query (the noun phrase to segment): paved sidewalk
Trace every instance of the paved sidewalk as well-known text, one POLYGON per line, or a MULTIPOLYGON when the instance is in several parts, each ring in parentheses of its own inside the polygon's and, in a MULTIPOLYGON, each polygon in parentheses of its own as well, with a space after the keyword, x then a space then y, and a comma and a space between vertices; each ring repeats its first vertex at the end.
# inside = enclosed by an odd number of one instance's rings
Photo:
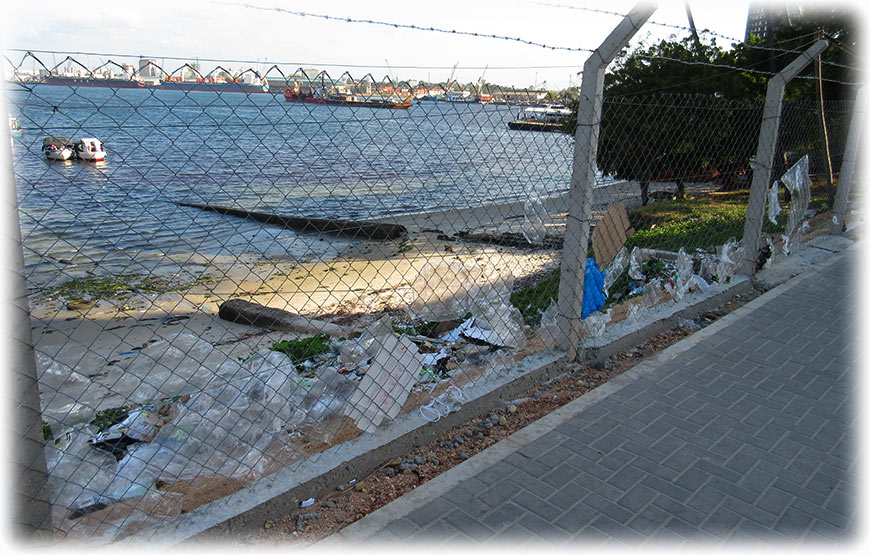
POLYGON ((653 540, 694 544, 729 541, 787 542, 820 540, 824 546, 848 545, 859 537, 855 419, 856 389, 857 289, 852 273, 858 263, 858 249, 850 248, 814 269, 773 290, 636 367, 348 527, 320 544, 395 542, 420 545, 447 542, 549 542, 569 545, 573 542, 635 543, 653 540))

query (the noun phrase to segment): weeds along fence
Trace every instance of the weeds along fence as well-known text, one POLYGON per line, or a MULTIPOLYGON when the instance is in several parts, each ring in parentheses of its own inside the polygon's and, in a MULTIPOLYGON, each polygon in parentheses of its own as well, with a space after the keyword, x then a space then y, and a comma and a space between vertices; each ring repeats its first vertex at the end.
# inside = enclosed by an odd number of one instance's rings
MULTIPOLYGON (((59 537, 111 541, 166 522, 281 469, 296 468, 413 413, 434 422, 467 401, 470 387, 498 378, 525 358, 550 351, 559 332, 555 317, 574 144, 563 108, 540 108, 550 100, 544 92, 449 84, 419 89, 386 80, 294 72, 244 73, 229 81, 226 69, 202 75, 189 65, 169 73, 153 64, 119 81, 103 77, 108 65, 90 69, 70 58, 33 78, 23 78, 22 61, 6 91, 10 112, 22 129, 11 145, 40 401, 40 422, 49 487, 51 522, 35 523, 59 537), (78 160, 91 155, 92 137, 106 150, 102 161, 78 160)), ((594 231, 580 243, 588 250, 584 307, 587 338, 647 311, 726 284, 736 270, 762 105, 683 95, 605 99, 593 209, 594 231)), ((773 254, 793 251, 808 220, 806 210, 827 211, 817 106, 791 104, 783 118, 780 176, 806 154, 808 162, 776 198, 782 210, 765 227, 773 254)), ((834 172, 840 164, 851 105, 830 102, 826 107, 834 172)))

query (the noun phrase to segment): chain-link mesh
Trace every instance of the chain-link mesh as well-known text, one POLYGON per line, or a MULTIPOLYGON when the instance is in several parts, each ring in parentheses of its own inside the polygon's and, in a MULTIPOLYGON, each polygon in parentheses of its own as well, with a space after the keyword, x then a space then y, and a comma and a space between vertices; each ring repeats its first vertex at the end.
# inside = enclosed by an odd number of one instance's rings
MULTIPOLYGON (((545 92, 490 87, 426 86, 305 71, 232 72, 221 67, 203 76, 193 64, 167 72, 153 60, 135 68, 113 63, 90 69, 70 58, 49 68, 30 56, 49 75, 27 79, 20 63, 8 103, 23 132, 13 142, 13 162, 34 338, 54 531, 60 536, 110 540, 171 519, 279 470, 301 464, 415 410, 427 420, 436 421, 468 400, 466 389, 555 344, 556 305, 574 144, 565 106, 550 106, 545 92), (99 80, 122 70, 121 80, 99 80)), ((584 313, 589 337, 646 309, 725 282, 735 273, 762 105, 688 96, 605 99, 600 138, 599 177, 593 193, 594 228, 588 240, 584 313)), ((817 108, 795 106, 783 122, 782 158, 811 154, 809 169, 819 171, 817 108)), ((850 106, 828 103, 833 166, 839 166, 850 106)), ((783 187, 780 214, 766 229, 774 239, 784 233, 789 204, 783 187)), ((810 207, 823 210, 814 179, 810 207)))

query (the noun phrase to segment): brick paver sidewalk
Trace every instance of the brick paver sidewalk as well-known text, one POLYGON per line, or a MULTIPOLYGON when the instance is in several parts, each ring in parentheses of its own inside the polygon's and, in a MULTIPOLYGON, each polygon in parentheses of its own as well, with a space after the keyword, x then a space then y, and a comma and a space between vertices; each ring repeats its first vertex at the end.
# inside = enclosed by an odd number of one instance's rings
POLYGON ((848 249, 813 271, 784 284, 614 380, 595 395, 587 395, 560 409, 559 414, 517 433, 515 440, 493 447, 335 535, 330 542, 434 542, 539 541, 565 543, 581 541, 640 542, 655 539, 695 543, 729 540, 793 541, 818 539, 833 545, 849 543, 858 533, 854 421, 857 290, 851 273, 858 263, 856 249, 848 249))

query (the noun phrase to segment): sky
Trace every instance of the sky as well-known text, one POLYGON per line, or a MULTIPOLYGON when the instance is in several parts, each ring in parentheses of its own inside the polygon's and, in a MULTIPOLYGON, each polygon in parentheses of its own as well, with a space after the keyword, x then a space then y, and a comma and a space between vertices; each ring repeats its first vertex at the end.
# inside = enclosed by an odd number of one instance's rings
MULTIPOLYGON (((276 63, 285 71, 299 67, 324 69, 334 78, 347 71, 357 79, 370 72, 376 79, 388 75, 399 80, 443 81, 452 75, 461 82, 486 82, 519 87, 534 86, 558 90, 579 83, 578 73, 584 61, 618 23, 621 17, 603 11, 626 14, 637 2, 621 0, 441 0, 426 2, 319 0, 243 0, 155 0, 131 2, 125 0, 112 3, 112 9, 59 9, 55 2, 22 2, 6 9, 2 44, 4 48, 101 54, 75 57, 91 68, 109 60, 122 61, 121 55, 152 57, 171 70, 198 58, 206 71, 217 64, 205 60, 227 60, 222 67, 265 69, 276 63), (587 50, 573 51, 555 50, 518 42, 298 16, 274 8, 332 16, 507 36, 557 47, 587 50)), ((689 0, 696 27, 739 40, 744 36, 749 0, 689 0)), ((637 35, 634 42, 689 34, 672 26, 687 27, 685 0, 659 0, 657 10, 637 35)), ((38 54, 48 67, 62 60, 65 54, 38 54)), ((6 51, 6 55, 17 65, 23 53, 6 51)), ((717 44, 727 45, 731 42, 720 37, 717 44)))

